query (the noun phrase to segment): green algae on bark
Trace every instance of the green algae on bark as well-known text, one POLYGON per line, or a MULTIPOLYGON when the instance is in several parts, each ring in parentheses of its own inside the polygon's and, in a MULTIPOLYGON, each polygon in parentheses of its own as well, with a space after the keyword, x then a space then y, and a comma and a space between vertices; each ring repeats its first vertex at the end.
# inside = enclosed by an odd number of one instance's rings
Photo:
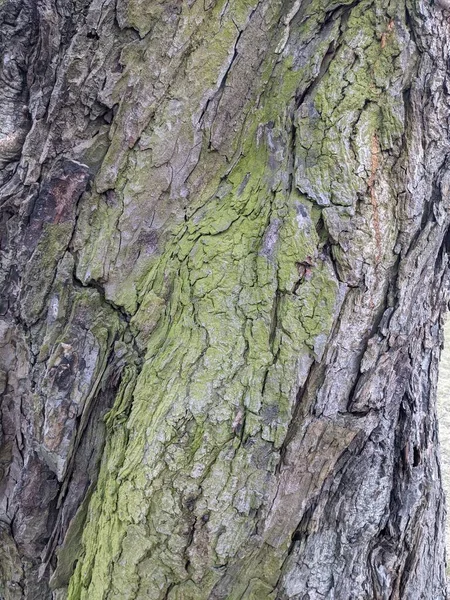
POLYGON ((139 566, 151 562, 156 580, 207 580, 201 598, 217 579, 207 569, 231 560, 253 532, 249 515, 261 507, 268 481, 275 469, 279 449, 285 437, 300 380, 328 338, 338 300, 338 284, 332 268, 319 253, 317 234, 310 218, 307 201, 294 192, 273 192, 268 188, 269 154, 261 141, 257 155, 259 165, 244 157, 229 178, 234 188, 223 199, 210 201, 199 216, 192 217, 154 268, 141 293, 161 295, 160 283, 172 290, 164 312, 149 339, 145 361, 134 392, 128 422, 110 435, 104 455, 111 457, 103 467, 91 504, 83 537, 87 556, 79 562, 71 584, 69 598, 101 597, 103 586, 117 590, 121 580, 137 587, 140 580, 139 566), (196 518, 203 521, 210 548, 209 560, 193 557, 189 572, 169 556, 189 549, 189 529, 196 518), (138 527, 142 554, 127 543, 131 525, 138 527), (311 265, 302 280, 299 270, 305 262, 311 265), (255 464, 253 456, 258 447, 262 464, 255 464))
MULTIPOLYGON (((83 534, 84 555, 79 561, 69 587, 69 600, 104 598, 105 593, 115 598, 207 598, 221 579, 222 565, 235 564, 239 556, 249 556, 230 588, 228 598, 255 597, 264 590, 270 598, 296 524, 288 520, 267 531, 268 547, 257 532, 258 514, 264 514, 272 491, 281 449, 291 423, 297 394, 315 360, 320 362, 341 301, 340 284, 318 228, 320 213, 315 205, 356 205, 356 195, 366 192, 371 166, 365 164, 366 147, 381 124, 380 108, 372 112, 371 103, 386 107, 386 89, 399 74, 394 28, 388 18, 380 21, 371 3, 363 3, 330 26, 315 48, 315 60, 298 68, 288 54, 289 39, 281 61, 274 56, 267 60, 268 90, 261 92, 257 108, 248 118, 237 159, 222 177, 218 192, 194 202, 185 219, 167 239, 162 254, 151 259, 148 274, 136 279, 133 325, 148 339, 144 365, 125 407, 121 398, 110 416, 110 429, 97 488, 92 497, 83 534), (272 552, 270 569, 262 576, 256 569, 272 552), (295 118, 295 98, 307 94, 295 118), (328 68, 327 57, 333 45, 338 47, 328 68), (365 133, 356 140, 352 137, 355 126, 365 133), (374 114, 367 126, 362 126, 366 115, 374 114), (342 80, 341 69, 352 79, 342 80), (314 138, 321 132, 321 138, 314 147, 314 138)), ((342 450, 357 432, 343 428, 342 450)), ((400 134, 391 131, 390 144, 400 134)))
MULTIPOLYGON (((446 27, 438 6, 397 0, 329 1, 230 0, 78 2, 75 11, 68 0, 60 0, 56 8, 21 0, 38 41, 23 64, 30 65, 26 79, 30 127, 20 164, 9 167, 12 182, 0 187, 7 209, 0 233, 8 232, 0 257, 7 284, 0 323, 6 342, 0 340, 1 384, 6 394, 0 410, 7 427, 1 430, 0 470, 7 463, 5 502, 0 502, 3 538, 12 558, 0 570, 0 587, 10 577, 7 600, 25 600, 24 596, 70 600, 281 599, 310 597, 363 598, 418 594, 434 600, 443 598, 441 527, 442 509, 432 405, 439 313, 444 299, 445 237, 448 226, 447 150, 443 141, 448 115, 445 83, 446 27)), ((24 52, 22 10, 19 6, 17 53, 24 52)))

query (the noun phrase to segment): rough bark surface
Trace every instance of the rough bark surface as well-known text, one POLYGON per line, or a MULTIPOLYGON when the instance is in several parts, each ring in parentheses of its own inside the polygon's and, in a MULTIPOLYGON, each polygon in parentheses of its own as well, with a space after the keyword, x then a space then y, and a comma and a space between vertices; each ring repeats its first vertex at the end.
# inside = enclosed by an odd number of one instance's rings
MULTIPOLYGON (((441 450, 442 477, 443 487, 446 498, 450 498, 450 322, 447 317, 444 329, 445 342, 439 365, 439 374, 437 396, 437 408, 439 427, 439 435, 441 450)), ((447 509, 446 522, 446 548, 448 553, 450 546, 450 516, 447 509)), ((447 563, 447 576, 449 572, 449 566, 447 563)))
POLYGON ((441 600, 445 599, 444 507, 439 468, 435 398, 442 311, 447 299, 447 252, 450 205, 448 64, 450 27, 444 5, 418 0, 291 0, 2 0, 0 8, 1 315, 0 596, 5 600, 209 600, 230 599, 441 600))

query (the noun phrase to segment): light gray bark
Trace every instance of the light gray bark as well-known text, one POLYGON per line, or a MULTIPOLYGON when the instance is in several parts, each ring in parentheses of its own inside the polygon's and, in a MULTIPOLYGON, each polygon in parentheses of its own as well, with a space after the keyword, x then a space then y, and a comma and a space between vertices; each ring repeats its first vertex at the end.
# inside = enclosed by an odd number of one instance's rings
POLYGON ((0 5, 1 302, 0 307, 0 597, 6 600, 284 599, 440 600, 446 598, 443 495, 440 476, 435 402, 442 315, 448 300, 448 235, 450 208, 448 56, 450 27, 445 6, 422 1, 364 0, 359 2, 196 0, 188 2, 7 0, 0 5))
MULTIPOLYGON (((443 486, 446 498, 449 496, 450 490, 450 402, 450 347, 449 343, 450 337, 450 323, 447 317, 444 329, 445 342, 439 366, 439 376, 437 396, 437 407, 439 430, 439 437, 441 448, 441 462, 443 486)), ((449 515, 447 510, 446 521, 446 546, 447 554, 450 547, 450 540, 449 515)))

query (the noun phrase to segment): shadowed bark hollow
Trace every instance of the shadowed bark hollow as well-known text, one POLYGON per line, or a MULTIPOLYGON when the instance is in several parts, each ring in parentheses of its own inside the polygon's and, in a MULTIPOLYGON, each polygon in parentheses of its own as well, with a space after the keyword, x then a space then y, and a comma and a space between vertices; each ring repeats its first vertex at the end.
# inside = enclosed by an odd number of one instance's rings
POLYGON ((4 600, 445 600, 444 504, 439 467, 435 398, 443 310, 448 300, 447 251, 450 219, 449 120, 449 16, 441 4, 422 0, 53 0, 2 0, 0 4, 0 237, 0 392, 0 597, 4 600))

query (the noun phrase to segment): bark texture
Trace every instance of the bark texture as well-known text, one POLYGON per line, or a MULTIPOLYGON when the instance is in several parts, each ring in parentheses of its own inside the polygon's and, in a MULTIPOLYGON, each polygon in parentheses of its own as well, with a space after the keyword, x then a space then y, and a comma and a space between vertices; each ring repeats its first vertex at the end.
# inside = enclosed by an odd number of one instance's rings
MULTIPOLYGON (((441 454, 442 476, 443 487, 446 498, 450 497, 450 322, 447 317, 444 329, 445 344, 443 349, 439 366, 439 375, 437 395, 437 408, 439 427, 439 436, 441 448, 441 454)), ((447 554, 450 547, 450 516, 447 510, 446 521, 446 544, 447 554)), ((449 571, 449 567, 447 564, 447 575, 449 571)))
POLYGON ((0 596, 5 600, 304 600, 443 600, 445 596, 444 507, 439 468, 435 399, 443 307, 448 300, 447 253, 450 206, 448 62, 450 31, 445 5, 421 0, 189 0, 1 0, 0 17, 1 298, 0 596))

